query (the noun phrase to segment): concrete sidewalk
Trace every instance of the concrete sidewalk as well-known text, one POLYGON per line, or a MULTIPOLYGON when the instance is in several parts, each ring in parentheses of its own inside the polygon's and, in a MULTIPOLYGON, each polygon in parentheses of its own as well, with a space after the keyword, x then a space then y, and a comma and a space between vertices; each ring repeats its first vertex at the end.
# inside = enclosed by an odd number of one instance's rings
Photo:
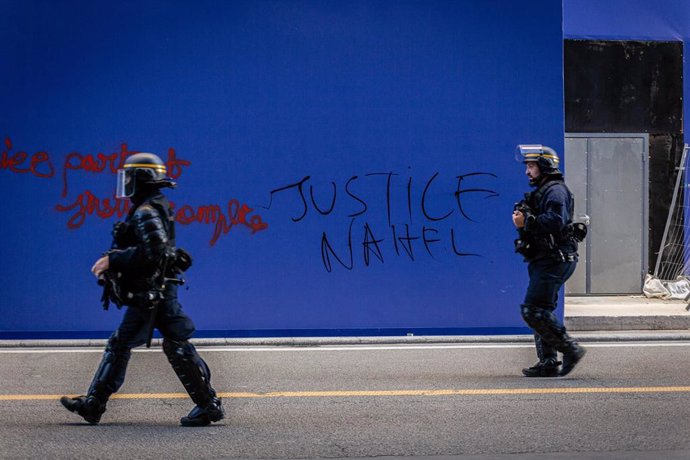
POLYGON ((674 300, 650 299, 640 295, 630 296, 566 296, 565 301, 565 324, 569 331, 627 331, 636 330, 657 331, 680 330, 690 331, 690 312, 686 309, 687 305, 684 301, 674 300))

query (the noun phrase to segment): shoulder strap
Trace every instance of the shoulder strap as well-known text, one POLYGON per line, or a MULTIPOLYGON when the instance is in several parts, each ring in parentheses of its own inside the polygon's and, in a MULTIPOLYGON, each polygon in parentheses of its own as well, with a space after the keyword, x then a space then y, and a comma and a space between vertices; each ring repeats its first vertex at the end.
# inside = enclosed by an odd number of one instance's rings
MULTIPOLYGON (((555 180, 551 180, 539 186, 536 190, 531 193, 531 203, 532 207, 536 209, 540 204, 543 197, 549 189, 553 186, 557 184, 562 184, 565 186, 564 180, 557 179, 555 180)), ((568 193, 572 196, 569 191, 568 189, 568 193)))
POLYGON ((575 204, 574 196, 568 187, 562 179, 556 179, 547 182, 543 184, 536 190, 532 194, 531 199, 532 197, 531 205, 534 209, 538 209, 542 199, 547 192, 550 188, 557 184, 561 184, 565 189, 569 198, 569 211, 570 217, 568 223, 569 225, 572 221, 574 216, 575 204))
POLYGON ((567 223, 569 224, 572 223, 575 212, 575 198, 563 179, 555 179, 544 184, 540 187, 534 192, 534 206, 537 207, 541 204, 541 200, 549 189, 555 185, 560 184, 564 187, 566 192, 568 195, 568 204, 570 208, 568 210, 569 218, 567 223))

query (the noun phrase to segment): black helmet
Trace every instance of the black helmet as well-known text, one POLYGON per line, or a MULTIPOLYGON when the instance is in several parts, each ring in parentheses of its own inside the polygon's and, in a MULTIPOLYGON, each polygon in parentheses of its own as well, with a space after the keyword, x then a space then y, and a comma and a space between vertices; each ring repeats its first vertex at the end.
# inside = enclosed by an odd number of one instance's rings
POLYGON ((560 160, 557 153, 551 148, 543 145, 527 144, 521 144, 517 146, 516 155, 516 159, 522 163, 535 162, 538 164, 541 174, 547 175, 552 174, 561 174, 559 167, 560 160))
POLYGON ((165 163, 157 155, 150 153, 139 153, 129 156, 123 165, 123 168, 118 170, 116 197, 121 198, 131 197, 139 192, 153 188, 174 187, 175 183, 171 179, 167 177, 167 171, 165 163))

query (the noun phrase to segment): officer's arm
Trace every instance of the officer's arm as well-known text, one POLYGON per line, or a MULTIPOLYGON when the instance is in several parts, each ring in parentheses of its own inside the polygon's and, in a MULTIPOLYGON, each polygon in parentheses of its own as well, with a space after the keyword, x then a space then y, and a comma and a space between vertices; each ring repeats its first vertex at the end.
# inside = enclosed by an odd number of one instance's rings
POLYGON ((165 251, 169 240, 163 222, 159 213, 156 209, 149 205, 143 205, 137 209, 131 220, 139 244, 120 251, 114 251, 110 253, 109 258, 110 268, 120 272, 129 268, 147 266, 151 267, 156 265, 165 251))
POLYGON ((555 187, 547 191, 544 197, 544 211, 530 219, 527 219, 525 227, 526 231, 557 234, 568 224, 567 196, 564 191, 555 187))

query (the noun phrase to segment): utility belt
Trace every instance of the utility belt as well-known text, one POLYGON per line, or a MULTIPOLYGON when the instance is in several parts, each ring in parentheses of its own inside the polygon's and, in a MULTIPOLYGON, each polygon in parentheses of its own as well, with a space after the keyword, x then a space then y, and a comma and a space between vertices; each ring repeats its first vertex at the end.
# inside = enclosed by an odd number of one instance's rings
POLYGON ((557 256, 557 260, 561 262, 576 262, 577 260, 577 254, 573 253, 565 253, 564 254, 562 250, 559 250, 557 256))
MULTIPOLYGON (((98 284, 103 286, 103 292, 101 300, 106 311, 111 303, 115 304, 118 309, 124 306, 128 306, 145 309, 151 309, 166 297, 163 290, 154 288, 146 290, 136 291, 123 289, 118 281, 119 273, 115 275, 111 274, 105 275, 99 278, 98 284)), ((174 279, 177 284, 182 284, 184 280, 174 279)))
POLYGON ((162 287, 166 285, 183 285, 185 280, 177 277, 191 267, 192 263, 191 255, 182 248, 176 248, 172 264, 164 268, 160 267, 151 278, 145 279, 142 288, 134 290, 123 289, 122 284, 123 273, 106 271, 99 277, 98 284, 103 287, 101 301, 104 309, 108 310, 110 302, 115 304, 118 309, 125 305, 138 308, 153 309, 164 297, 164 291, 162 287))
POLYGON ((520 237, 514 241, 515 248, 515 252, 521 254, 527 261, 549 258, 558 262, 574 262, 578 259, 576 253, 565 253, 558 245, 552 234, 534 236, 520 231, 520 237))
POLYGON ((121 296, 124 304, 133 307, 146 310, 150 310, 151 309, 164 299, 164 291, 154 289, 147 291, 140 292, 122 291, 121 296))

